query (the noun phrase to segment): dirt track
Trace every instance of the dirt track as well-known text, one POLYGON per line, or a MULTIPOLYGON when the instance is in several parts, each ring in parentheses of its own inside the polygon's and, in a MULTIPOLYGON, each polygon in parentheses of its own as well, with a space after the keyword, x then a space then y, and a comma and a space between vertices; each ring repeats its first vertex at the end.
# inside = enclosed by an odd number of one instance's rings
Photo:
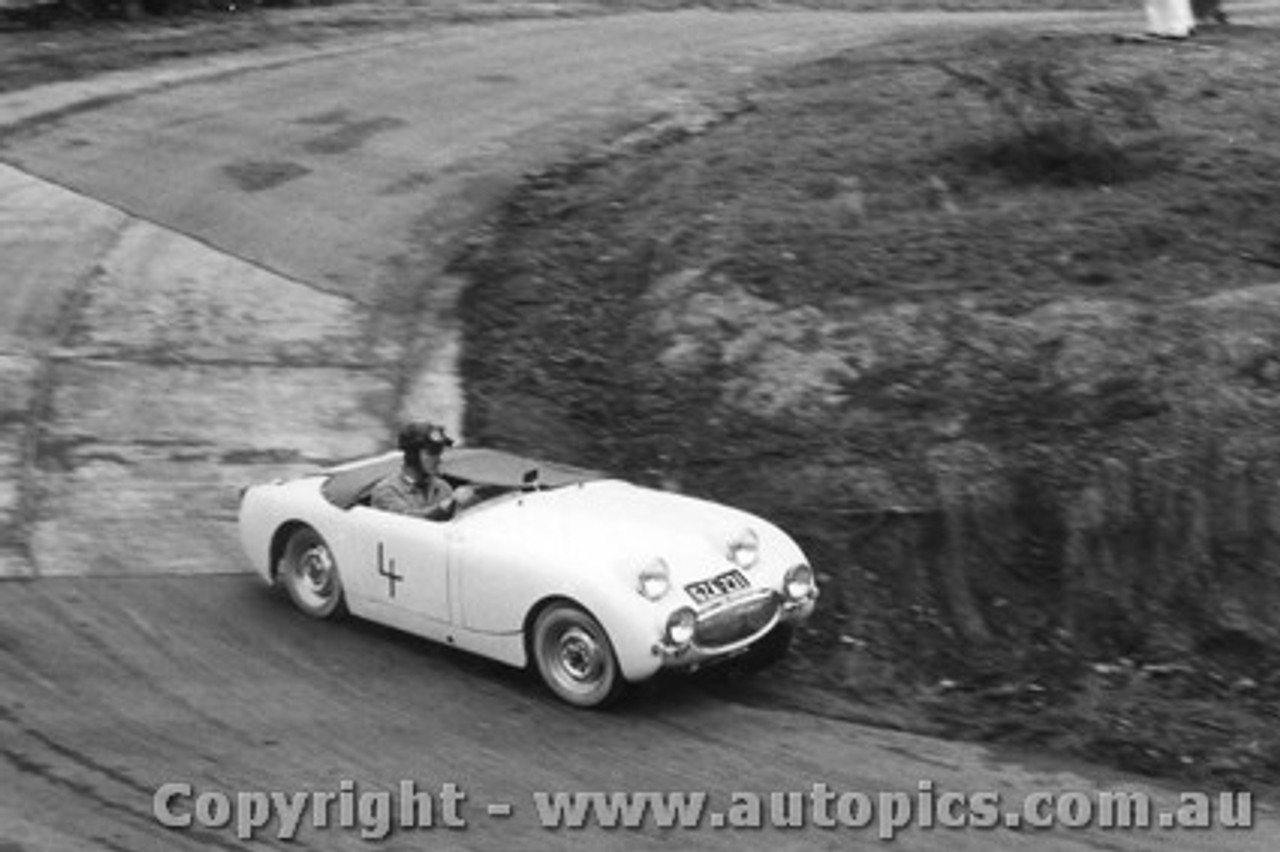
MULTIPOLYGON (((390 46, 143 93, 11 137, 3 159, 75 191, 63 192, 6 169, 0 197, 0 242, 6 261, 0 344, 0 465, 11 488, 0 490, 0 573, 40 577, 0 585, 0 849, 17 850, 242 848, 229 831, 167 832, 151 816, 151 793, 167 780, 222 790, 333 790, 345 779, 386 790, 409 778, 425 789, 458 783, 477 805, 470 830, 388 839, 383 849, 658 848, 671 839, 660 832, 545 832, 534 823, 528 799, 533 790, 807 790, 817 781, 846 790, 914 789, 926 777, 951 790, 1081 788, 1109 780, 1000 765, 979 749, 875 732, 847 723, 751 707, 677 683, 603 716, 560 708, 519 675, 356 623, 330 627, 303 620, 246 575, 230 523, 236 482, 365 451, 385 441, 387 423, 405 410, 457 422, 461 399, 447 369, 456 345, 447 313, 457 284, 437 278, 447 247, 520 172, 562 155, 629 114, 688 109, 689 90, 732 79, 738 70, 930 25, 926 17, 692 14, 461 28, 390 46), (513 802, 512 818, 485 818, 484 802, 513 802)), ((1273 822, 1249 834, 1073 834, 1053 837, 1052 848, 1271 848, 1273 822)), ((681 848, 844 848, 877 840, 841 832, 700 832, 679 835, 681 848)), ((1042 834, 918 832, 901 839, 900 848, 1046 848, 1042 834)), ((366 848, 355 832, 307 831, 299 848, 366 848)))
MULTIPOLYGON (((0 663, 5 705, 0 710, 0 836, 10 841, 5 850, 154 849, 242 848, 232 830, 166 831, 152 818, 152 796, 163 783, 182 782, 213 791, 337 791, 345 779, 365 790, 396 790, 403 779, 432 792, 451 782, 469 796, 461 811, 468 829, 404 832, 386 841, 386 850, 630 849, 689 848, 847 849, 879 847, 873 830, 702 831, 547 831, 539 827, 531 797, 536 790, 706 790, 722 809, 732 791, 809 790, 820 781, 836 791, 916 790, 924 778, 943 790, 1018 792, 1079 790, 1118 784, 1115 778, 1006 764, 976 748, 874 730, 800 714, 754 709, 678 681, 637 697, 613 714, 573 712, 553 702, 521 674, 362 624, 323 625, 310 621, 245 577, 151 578, 48 579, 5 584, 0 663), (490 803, 512 804, 512 817, 488 817, 490 803)), ((906 831, 893 845, 905 849, 1270 849, 1275 823, 1222 837, 1206 832, 1065 832, 1048 839, 1044 832, 906 831)), ((355 830, 307 829, 294 847, 269 842, 269 848, 366 849, 355 830)))

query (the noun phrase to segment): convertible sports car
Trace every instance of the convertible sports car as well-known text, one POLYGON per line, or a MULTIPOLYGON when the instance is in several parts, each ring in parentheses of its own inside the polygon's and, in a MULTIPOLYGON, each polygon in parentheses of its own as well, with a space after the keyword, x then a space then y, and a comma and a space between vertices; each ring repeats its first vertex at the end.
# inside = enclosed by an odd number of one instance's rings
POLYGON ((738 656, 754 668, 784 655, 796 625, 813 611, 817 592, 814 574, 800 548, 784 532, 759 517, 720 504, 643 487, 586 470, 542 462, 491 449, 459 448, 445 452, 441 472, 465 498, 451 520, 430 521, 371 508, 368 495, 377 480, 400 467, 399 452, 363 459, 295 479, 248 486, 242 493, 238 520, 242 542, 257 571, 270 583, 280 583, 301 611, 322 619, 346 609, 355 615, 521 667, 533 666, 553 693, 573 705, 598 708, 615 699, 627 683, 643 681, 663 669, 689 669, 738 656))

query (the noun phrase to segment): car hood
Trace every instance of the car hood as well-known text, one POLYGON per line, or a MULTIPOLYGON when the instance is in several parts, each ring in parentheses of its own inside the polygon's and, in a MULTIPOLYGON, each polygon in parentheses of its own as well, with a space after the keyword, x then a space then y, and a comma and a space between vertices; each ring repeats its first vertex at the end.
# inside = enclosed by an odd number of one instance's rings
POLYGON ((670 568, 673 581, 679 584, 712 576, 735 567, 727 559, 727 543, 749 526, 761 539, 762 558, 768 548, 778 557, 782 548, 789 550, 794 546, 771 525, 750 513, 720 504, 614 480, 602 480, 529 495, 523 500, 529 521, 547 529, 558 527, 570 552, 598 564, 611 564, 629 577, 657 557, 665 560, 670 568))

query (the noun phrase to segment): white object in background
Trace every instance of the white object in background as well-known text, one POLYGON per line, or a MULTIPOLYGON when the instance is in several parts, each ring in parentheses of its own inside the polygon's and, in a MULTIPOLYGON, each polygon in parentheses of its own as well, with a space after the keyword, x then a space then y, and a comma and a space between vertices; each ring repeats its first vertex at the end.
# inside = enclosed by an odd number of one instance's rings
POLYGON ((1144 0, 1148 25, 1148 32, 1152 35, 1163 37, 1184 38, 1190 35, 1194 28, 1194 20, 1190 0, 1144 0))

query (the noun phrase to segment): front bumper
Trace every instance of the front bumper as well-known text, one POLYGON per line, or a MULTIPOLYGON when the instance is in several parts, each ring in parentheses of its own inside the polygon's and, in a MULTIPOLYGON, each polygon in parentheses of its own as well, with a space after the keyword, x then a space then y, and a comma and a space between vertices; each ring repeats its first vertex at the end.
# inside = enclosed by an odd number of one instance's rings
POLYGON ((809 617, 814 608, 818 592, 816 587, 810 595, 798 600, 789 599, 776 590, 759 591, 728 600, 697 612, 697 628, 690 643, 677 645, 665 640, 656 641, 651 651, 661 659, 663 669, 688 669, 741 654, 782 624, 795 624, 809 617))

